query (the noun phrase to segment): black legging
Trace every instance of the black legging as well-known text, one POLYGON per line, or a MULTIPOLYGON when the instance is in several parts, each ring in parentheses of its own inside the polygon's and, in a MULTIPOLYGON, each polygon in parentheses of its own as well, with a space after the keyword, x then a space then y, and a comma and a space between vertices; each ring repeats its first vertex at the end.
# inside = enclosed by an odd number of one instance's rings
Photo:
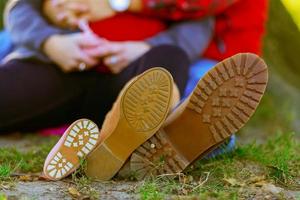
POLYGON ((94 71, 66 74, 62 72, 54 64, 47 64, 31 60, 14 60, 0 67, 0 133, 16 131, 33 131, 42 128, 55 126, 71 122, 80 118, 88 118, 101 125, 106 114, 110 109, 118 94, 122 88, 130 79, 139 74, 152 67, 162 67, 168 70, 173 76, 174 80, 182 95, 186 85, 188 74, 188 68, 190 64, 187 56, 184 51, 176 47, 167 45, 163 45, 151 49, 151 50, 127 67, 124 71, 117 75, 107 74, 102 74, 94 71))

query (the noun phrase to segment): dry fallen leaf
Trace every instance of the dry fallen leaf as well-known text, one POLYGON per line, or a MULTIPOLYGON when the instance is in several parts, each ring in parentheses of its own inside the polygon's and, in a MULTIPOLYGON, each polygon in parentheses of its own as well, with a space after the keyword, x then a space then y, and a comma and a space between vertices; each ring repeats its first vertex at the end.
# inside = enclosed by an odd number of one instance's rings
POLYGON ((29 182, 33 181, 33 177, 30 175, 23 175, 19 177, 19 180, 25 182, 29 182))
POLYGON ((224 178, 223 181, 224 179, 225 183, 229 184, 231 186, 244 186, 245 184, 240 182, 237 180, 233 178, 224 178))
POLYGON ((0 186, 0 190, 4 189, 5 190, 10 190, 13 186, 9 184, 1 184, 0 186))
POLYGON ((255 183, 254 182, 254 186, 257 187, 262 187, 268 183, 264 180, 263 180, 255 183))
POLYGON ((263 174, 263 176, 255 176, 250 178, 247 182, 249 184, 254 184, 262 182, 267 179, 266 178, 263 174))
POLYGON ((70 194, 74 197, 80 197, 81 195, 77 189, 73 187, 69 187, 68 190, 69 194, 70 194))
POLYGON ((182 194, 187 195, 188 195, 188 190, 184 189, 182 189, 181 192, 182 194))

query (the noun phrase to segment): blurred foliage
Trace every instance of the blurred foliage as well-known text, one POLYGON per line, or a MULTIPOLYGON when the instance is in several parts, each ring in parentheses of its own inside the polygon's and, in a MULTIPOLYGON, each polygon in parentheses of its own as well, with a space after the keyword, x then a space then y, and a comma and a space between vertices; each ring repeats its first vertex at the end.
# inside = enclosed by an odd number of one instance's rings
POLYGON ((246 127, 242 129, 242 133, 240 134, 244 140, 251 133, 250 139, 255 137, 264 140, 271 136, 276 130, 287 131, 295 131, 298 138, 300 138, 300 102, 300 67, 298 59, 300 48, 300 32, 293 19, 282 2, 278 0, 274 0, 270 1, 269 18, 266 29, 267 29, 267 33, 264 42, 263 56, 269 67, 270 72, 268 89, 257 111, 246 127))
POLYGON ((298 28, 291 16, 287 11, 281 1, 271 1, 270 8, 269 19, 270 19, 267 25, 267 34, 265 38, 264 45, 264 57, 272 70, 276 70, 276 74, 280 75, 284 80, 290 83, 294 86, 300 88, 300 82, 299 78, 300 74, 300 70, 298 57, 300 45, 300 33, 298 28))
POLYGON ((0 15, 1 13, 0 22, 0 28, 4 27, 3 26, 3 16, 2 15, 5 5, 7 1, 8 0, 0 0, 0 15))

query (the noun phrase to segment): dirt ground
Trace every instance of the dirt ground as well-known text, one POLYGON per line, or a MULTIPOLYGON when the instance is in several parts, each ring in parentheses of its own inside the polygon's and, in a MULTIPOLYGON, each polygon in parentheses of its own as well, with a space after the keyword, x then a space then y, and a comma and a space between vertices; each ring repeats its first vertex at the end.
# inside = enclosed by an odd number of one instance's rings
MULTIPOLYGON (((8 199, 23 199, 21 200, 34 199, 41 200, 74 199, 70 194, 68 190, 69 188, 69 184, 64 182, 44 182, 38 181, 36 182, 20 182, 16 185, 15 189, 7 191, 3 191, 7 195, 8 199)), ((93 187, 99 191, 99 199, 114 200, 120 200, 118 199, 126 200, 130 200, 139 199, 139 196, 133 193, 134 189, 141 183, 138 182, 110 182, 106 183, 93 183, 93 187)), ((241 189, 246 190, 245 193, 252 196, 251 200, 272 199, 279 199, 277 194, 282 193, 283 199, 299 199, 300 192, 284 191, 284 189, 275 186, 270 184, 262 188, 254 188, 241 189)), ((180 197, 169 198, 172 199, 180 199, 180 197)), ((83 195, 82 199, 86 199, 83 195)), ((186 198, 182 197, 182 199, 188 199, 186 198)))
MULTIPOLYGON (((51 182, 38 181, 34 182, 21 182, 17 183, 17 184, 13 190, 2 191, 7 195, 8 199, 36 199, 41 200, 73 199, 72 195, 70 194, 69 189, 71 187, 69 183, 63 182, 51 182)), ((137 195, 136 195, 131 192, 139 183, 129 182, 109 182, 105 183, 93 183, 92 185, 99 193, 99 199, 105 199, 110 200, 123 199, 127 200, 132 199, 138 199, 137 195)), ((89 198, 87 197, 81 196, 82 199, 89 198)), ((75 197, 76 199, 79 198, 80 200, 80 197, 75 197)))

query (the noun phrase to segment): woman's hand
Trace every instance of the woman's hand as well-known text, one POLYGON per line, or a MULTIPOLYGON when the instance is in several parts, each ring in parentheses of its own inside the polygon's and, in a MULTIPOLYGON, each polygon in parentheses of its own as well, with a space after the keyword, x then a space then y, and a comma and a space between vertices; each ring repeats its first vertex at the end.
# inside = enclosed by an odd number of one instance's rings
POLYGON ((87 70, 91 68, 97 64, 99 60, 96 56, 90 55, 83 49, 87 49, 90 51, 95 48, 101 45, 104 41, 101 39, 86 33, 74 33, 76 34, 62 35, 56 35, 52 36, 45 41, 43 48, 45 54, 54 62, 61 68, 61 70, 67 73, 76 71, 87 70))
POLYGON ((93 21, 101 20, 107 18, 111 17, 115 15, 115 11, 113 11, 109 4, 108 0, 47 0, 44 2, 43 11, 44 13, 51 22, 55 25, 65 28, 77 28, 78 22, 82 20, 93 21))
POLYGON ((112 73, 117 74, 124 70, 128 65, 140 57, 144 54, 151 49, 150 45, 144 42, 114 42, 110 44, 107 44, 112 46, 107 48, 107 50, 111 50, 108 54, 103 60, 104 64, 110 69, 112 73))
POLYGON ((112 73, 117 74, 124 70, 129 64, 137 59, 145 53, 151 49, 150 45, 144 42, 132 42, 134 41, 126 42, 114 42, 106 41, 106 43, 104 43, 97 48, 92 49, 90 50, 86 50, 87 54, 95 56, 102 57, 103 59, 104 64, 109 68, 112 73))

